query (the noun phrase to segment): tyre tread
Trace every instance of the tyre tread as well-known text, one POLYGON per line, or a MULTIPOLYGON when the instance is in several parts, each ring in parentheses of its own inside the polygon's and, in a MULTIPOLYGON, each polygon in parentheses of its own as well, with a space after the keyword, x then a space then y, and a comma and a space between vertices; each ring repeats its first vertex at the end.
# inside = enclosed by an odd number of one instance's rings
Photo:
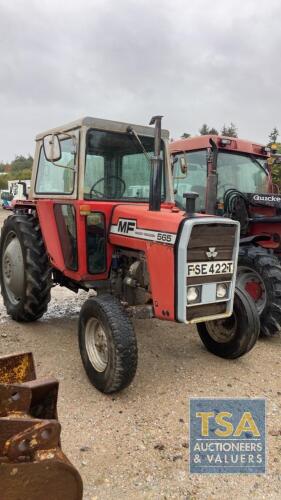
POLYGON ((261 336, 271 336, 281 332, 281 266, 278 259, 272 250, 256 246, 240 246, 239 253, 238 267, 245 265, 252 268, 256 272, 260 274, 267 289, 267 302, 265 307, 260 316, 261 330, 261 336))
POLYGON ((1 269, 0 277, 3 300, 8 313, 15 321, 24 322, 34 321, 40 318, 47 310, 49 302, 51 298, 50 292, 52 285, 51 269, 46 251, 37 217, 32 214, 14 214, 5 219, 1 232, 0 252, 2 256, 5 237, 8 232, 13 229, 16 231, 23 248, 23 255, 25 267, 25 296, 21 302, 17 305, 11 303, 8 296, 5 291, 5 286, 1 269))
POLYGON ((96 309, 102 312, 111 330, 112 336, 114 340, 115 352, 115 369, 109 382, 102 390, 102 392, 109 393, 115 392, 123 389, 129 385, 136 374, 138 353, 136 337, 132 323, 125 310, 118 299, 109 294, 105 294, 87 300, 82 307, 79 318, 79 342, 82 359, 88 375, 92 383, 96 385, 95 381, 85 364, 82 353, 83 349, 82 344, 83 331, 82 320, 84 312, 91 306, 94 315, 96 309))

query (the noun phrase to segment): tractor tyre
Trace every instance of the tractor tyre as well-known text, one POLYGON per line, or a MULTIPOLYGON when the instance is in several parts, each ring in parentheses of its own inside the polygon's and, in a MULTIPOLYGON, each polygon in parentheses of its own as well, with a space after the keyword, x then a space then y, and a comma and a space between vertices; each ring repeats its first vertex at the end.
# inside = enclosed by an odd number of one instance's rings
POLYGON ((132 381, 135 375, 137 367, 137 342, 133 326, 126 312, 116 298, 110 295, 103 295, 86 300, 82 307, 79 318, 79 347, 82 360, 85 370, 91 383, 100 391, 104 393, 111 393, 119 391, 128 386, 132 381))
POLYGON ((1 291, 4 303, 8 313, 14 321, 23 322, 30 322, 39 319, 47 310, 48 304, 51 298, 50 291, 52 284, 51 271, 38 220, 33 214, 15 214, 10 216, 5 220, 1 231, 0 250, 0 257, 1 261, 0 270, 0 275, 1 291))
POLYGON ((248 294, 244 291, 236 288, 234 298, 233 313, 229 318, 221 319, 197 324, 197 329, 200 337, 203 343, 209 351, 218 356, 229 359, 235 359, 249 352, 254 346, 259 336, 260 328, 260 323, 258 314, 254 302, 248 294))
POLYGON ((255 302, 260 319, 261 329, 260 336, 271 336, 281 331, 281 266, 277 257, 269 250, 261 247, 249 246, 242 246, 239 250, 238 268, 236 285, 240 288, 245 289, 255 302))

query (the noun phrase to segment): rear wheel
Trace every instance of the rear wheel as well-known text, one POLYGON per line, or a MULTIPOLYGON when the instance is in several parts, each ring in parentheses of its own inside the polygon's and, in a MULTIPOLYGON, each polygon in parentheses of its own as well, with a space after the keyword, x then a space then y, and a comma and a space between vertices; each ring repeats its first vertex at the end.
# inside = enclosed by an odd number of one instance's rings
POLYGON ((92 384, 100 391, 106 393, 116 392, 125 388, 131 383, 135 375, 137 366, 137 342, 132 323, 118 300, 110 295, 103 295, 87 300, 82 307, 79 318, 79 346, 81 356, 85 370, 92 384))
POLYGON ((1 232, 0 251, 0 261, 1 259, 0 271, 1 291, 6 309, 14 320, 26 322, 36 320, 42 316, 46 311, 50 300, 50 290, 52 285, 51 274, 48 257, 45 249, 39 225, 37 218, 30 214, 15 214, 6 218, 1 232))
POLYGON ((270 250, 259 247, 251 246, 242 246, 239 250, 239 256, 236 286, 245 290, 252 298, 255 302, 260 317, 261 329, 261 335, 270 336, 275 334, 281 331, 281 267, 278 259, 270 250))
POLYGON ((197 330, 202 341, 209 351, 221 357, 231 359, 238 358, 251 350, 258 339, 260 327, 259 318, 255 305, 250 296, 243 290, 236 289, 234 299, 233 314, 228 318, 197 324, 197 330))

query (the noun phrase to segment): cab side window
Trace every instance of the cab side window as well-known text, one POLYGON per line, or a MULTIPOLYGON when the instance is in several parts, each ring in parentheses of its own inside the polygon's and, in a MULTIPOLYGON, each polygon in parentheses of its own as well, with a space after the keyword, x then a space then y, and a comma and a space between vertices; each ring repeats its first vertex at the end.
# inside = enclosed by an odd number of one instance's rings
POLYGON ((56 204, 54 207, 54 211, 61 243, 62 252, 64 257, 65 264, 68 269, 76 271, 78 268, 78 261, 77 240, 76 219, 74 206, 70 204, 56 204))
POLYGON ((55 165, 48 161, 45 157, 43 146, 41 148, 40 153, 35 192, 39 194, 73 194, 75 175, 73 168, 75 163, 75 155, 73 152, 73 146, 72 139, 68 139, 64 140, 61 140, 61 145, 62 157, 55 165))
POLYGON ((187 152, 184 154, 177 154, 177 160, 174 164, 173 176, 174 180, 175 199, 179 206, 185 209, 185 199, 183 198, 183 194, 191 191, 193 192, 197 192, 199 196, 196 200, 196 211, 203 211, 205 208, 205 197, 207 182, 207 163, 206 150, 199 150, 201 151, 187 152), (180 160, 183 156, 185 157, 186 167, 186 173, 181 172, 180 160))

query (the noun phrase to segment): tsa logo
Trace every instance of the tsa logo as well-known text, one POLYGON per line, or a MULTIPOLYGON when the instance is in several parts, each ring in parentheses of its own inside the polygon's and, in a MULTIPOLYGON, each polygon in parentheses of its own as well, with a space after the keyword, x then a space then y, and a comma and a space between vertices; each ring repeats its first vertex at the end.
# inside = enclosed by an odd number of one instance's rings
POLYGON ((203 399, 190 399, 190 473, 265 473, 266 458, 265 437, 265 399, 203 399))

